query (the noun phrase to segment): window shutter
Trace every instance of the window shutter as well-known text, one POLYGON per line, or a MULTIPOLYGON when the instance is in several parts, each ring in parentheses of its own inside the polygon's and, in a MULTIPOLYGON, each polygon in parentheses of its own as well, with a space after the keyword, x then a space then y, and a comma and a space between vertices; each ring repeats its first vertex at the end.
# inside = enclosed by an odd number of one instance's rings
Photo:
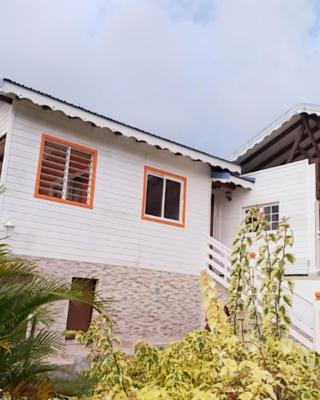
POLYGON ((63 189, 65 177, 65 171, 67 164, 68 147, 64 145, 50 141, 46 140, 44 145, 42 162, 40 176, 39 190, 39 194, 47 195, 53 197, 59 198, 63 198, 63 189))
POLYGON ((66 199, 68 200, 75 201, 81 203, 87 203, 90 193, 91 187, 90 182, 92 162, 92 155, 83 152, 75 149, 71 149, 70 153, 69 162, 68 175, 66 199))
POLYGON ((43 143, 41 164, 39 173, 37 193, 40 197, 47 197, 62 201, 76 203, 89 206, 93 195, 94 168, 96 153, 94 150, 87 149, 58 139, 46 137, 43 143))

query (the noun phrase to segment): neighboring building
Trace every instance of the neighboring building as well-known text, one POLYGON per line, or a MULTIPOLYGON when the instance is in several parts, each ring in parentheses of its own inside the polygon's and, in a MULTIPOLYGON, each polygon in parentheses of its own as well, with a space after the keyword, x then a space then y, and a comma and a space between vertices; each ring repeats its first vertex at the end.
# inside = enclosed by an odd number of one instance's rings
POLYGON ((244 191, 237 188, 232 191, 232 201, 226 202, 222 190, 215 190, 217 200, 215 226, 215 237, 226 245, 231 246, 235 231, 247 208, 257 205, 263 208, 267 218, 270 222, 270 229, 276 229, 280 218, 288 217, 295 236, 295 242, 293 251, 296 257, 296 264, 286 272, 291 275, 308 275, 317 273, 320 269, 320 230, 319 223, 320 177, 319 173, 320 149, 320 107, 308 105, 300 105, 290 110, 240 150, 235 161, 239 165, 244 176, 249 176, 255 180, 254 188, 250 191, 244 191))
MULTIPOLYGON (((288 215, 296 237, 294 251, 297 256, 297 265, 288 270, 288 274, 311 275, 320 269, 318 242, 319 206, 318 202, 320 191, 318 169, 320 133, 318 118, 320 109, 309 106, 293 110, 246 147, 233 163, 129 126, 5 79, 0 84, 0 137, 1 181, 6 189, 0 200, 0 235, 8 235, 8 241, 14 253, 35 260, 44 272, 72 280, 85 279, 92 291, 99 290, 103 295, 114 299, 114 316, 120 336, 131 342, 141 337, 160 344, 179 337, 187 331, 204 324, 197 274, 217 259, 208 257, 208 252, 217 246, 227 251, 236 230, 248 207, 256 205, 263 207, 271 229, 276 229, 280 218, 288 215)), ((61 304, 56 323, 56 329, 86 329, 91 319, 91 307, 61 304)), ((224 284, 220 271, 216 279, 224 284)))

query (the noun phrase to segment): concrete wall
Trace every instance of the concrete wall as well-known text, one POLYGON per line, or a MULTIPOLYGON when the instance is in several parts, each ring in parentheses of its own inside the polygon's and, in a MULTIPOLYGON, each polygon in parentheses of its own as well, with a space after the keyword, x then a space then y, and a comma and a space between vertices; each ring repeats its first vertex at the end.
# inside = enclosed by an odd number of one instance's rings
MULTIPOLYGON (((97 279, 96 290, 106 298, 112 298, 111 315, 116 323, 116 334, 122 338, 125 344, 133 345, 138 339, 144 339, 156 344, 163 344, 182 337, 189 330, 200 328, 203 321, 199 281, 197 276, 147 269, 115 266, 104 264, 97 264, 45 258, 32 258, 44 273, 57 277, 61 277, 71 282, 72 277, 97 279)), ((68 302, 61 302, 55 309, 56 321, 52 327, 59 331, 65 331, 68 309, 68 302)))

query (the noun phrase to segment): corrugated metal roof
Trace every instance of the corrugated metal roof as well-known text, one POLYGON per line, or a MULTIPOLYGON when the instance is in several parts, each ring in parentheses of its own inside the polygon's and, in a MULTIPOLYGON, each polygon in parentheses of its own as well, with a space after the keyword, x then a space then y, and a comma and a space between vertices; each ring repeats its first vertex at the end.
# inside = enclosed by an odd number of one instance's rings
POLYGON ((212 181, 214 182, 227 183, 231 183, 235 185, 235 186, 239 186, 246 189, 250 189, 254 188, 255 178, 243 176, 235 176, 229 172, 223 171, 217 171, 213 170, 212 173, 212 181))
POLYGON ((233 160, 240 163, 245 160, 248 156, 252 154, 261 146, 267 144, 271 140, 281 133, 281 130, 284 126, 287 123, 294 117, 302 113, 313 114, 320 116, 320 105, 301 103, 291 108, 286 112, 269 125, 261 132, 245 144, 234 156, 233 160))
POLYGON ((90 122, 99 127, 107 128, 111 130, 115 133, 134 138, 139 142, 144 142, 162 149, 170 151, 177 155, 187 156, 196 161, 200 161, 214 166, 218 166, 239 173, 241 172, 240 167, 235 162, 224 159, 205 152, 160 136, 122 122, 113 119, 101 114, 97 113, 48 94, 19 83, 5 77, 0 83, 0 92, 10 95, 11 94, 20 99, 27 99, 36 104, 42 106, 46 106, 53 110, 58 110, 64 113, 68 116, 77 117, 86 122, 90 122), (100 123, 103 120, 110 123, 109 126, 100 123), (124 133, 124 128, 128 129, 129 132, 124 133))

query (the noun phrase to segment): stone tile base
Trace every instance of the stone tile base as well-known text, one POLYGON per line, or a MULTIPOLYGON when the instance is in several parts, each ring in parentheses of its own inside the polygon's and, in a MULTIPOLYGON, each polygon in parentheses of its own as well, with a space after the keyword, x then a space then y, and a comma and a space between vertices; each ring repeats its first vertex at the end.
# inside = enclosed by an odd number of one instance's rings
MULTIPOLYGON (((139 339, 147 340, 155 344, 161 345, 180 338, 190 330, 200 328, 203 323, 203 315, 198 276, 152 270, 64 260, 41 258, 32 258, 44 273, 64 278, 71 282, 72 277, 97 279, 97 289, 104 297, 113 298, 111 314, 116 324, 116 332, 123 341, 123 345, 129 348, 139 339)), ((60 331, 65 331, 68 309, 68 302, 61 302, 55 309, 56 320, 53 328, 60 331)))

